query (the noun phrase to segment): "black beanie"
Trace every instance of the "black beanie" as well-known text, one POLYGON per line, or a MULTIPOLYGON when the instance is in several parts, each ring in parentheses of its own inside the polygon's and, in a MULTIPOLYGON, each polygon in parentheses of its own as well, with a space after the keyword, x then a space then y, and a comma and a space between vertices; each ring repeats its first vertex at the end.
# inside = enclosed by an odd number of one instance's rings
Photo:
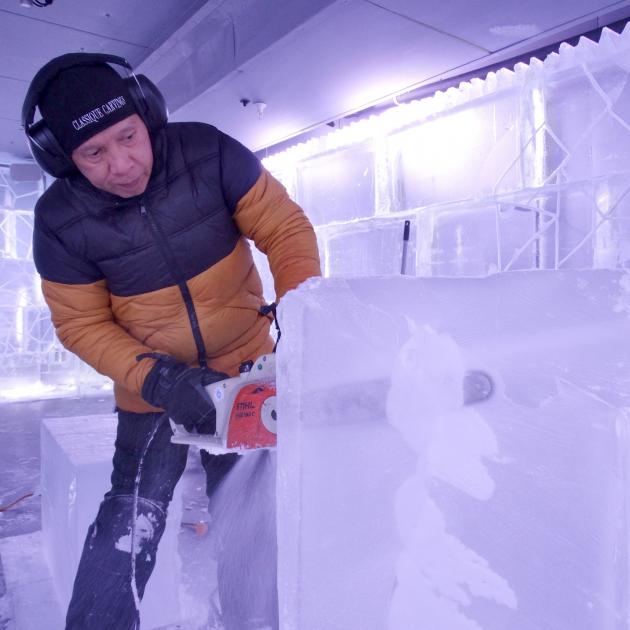
POLYGON ((62 70, 47 86, 38 103, 39 109, 43 119, 63 148, 68 154, 91 137, 136 112, 125 81, 116 71, 106 64, 76 66, 62 70))

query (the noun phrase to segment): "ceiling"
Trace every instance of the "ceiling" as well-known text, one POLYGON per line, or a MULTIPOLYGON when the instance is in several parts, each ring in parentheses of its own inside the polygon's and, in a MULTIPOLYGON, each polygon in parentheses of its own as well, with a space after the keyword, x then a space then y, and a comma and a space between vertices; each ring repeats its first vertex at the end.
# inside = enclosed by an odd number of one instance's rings
POLYGON ((272 0, 161 0, 154 2, 135 0, 54 0, 52 6, 24 8, 18 0, 0 0, 0 164, 29 158, 19 120, 22 102, 31 77, 50 57, 80 50, 121 54, 157 84, 165 94, 173 120, 202 120, 216 125, 257 151, 314 128, 377 104, 392 102, 392 97, 412 89, 496 63, 630 17, 630 0, 501 0, 272 0))

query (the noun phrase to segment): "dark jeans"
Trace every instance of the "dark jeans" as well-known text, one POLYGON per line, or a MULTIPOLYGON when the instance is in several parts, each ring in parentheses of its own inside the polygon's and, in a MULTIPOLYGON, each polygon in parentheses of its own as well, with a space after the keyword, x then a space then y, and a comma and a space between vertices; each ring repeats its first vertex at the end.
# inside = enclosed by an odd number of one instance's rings
MULTIPOLYGON (((141 414, 119 411, 117 435, 113 460, 112 487, 106 494, 94 522, 89 528, 74 584, 73 592, 66 619, 66 630, 130 630, 137 627, 136 605, 131 582, 131 530, 134 484, 141 455, 151 431, 160 419, 162 414, 141 414)), ((138 595, 141 599, 155 563, 157 548, 165 527, 168 506, 176 485, 185 469, 188 447, 170 443, 171 431, 168 421, 162 421, 144 459, 139 490, 135 534, 135 582, 138 595)), ((202 462, 207 474, 207 493, 211 495, 236 462, 238 456, 232 454, 212 457, 202 450, 202 462)))

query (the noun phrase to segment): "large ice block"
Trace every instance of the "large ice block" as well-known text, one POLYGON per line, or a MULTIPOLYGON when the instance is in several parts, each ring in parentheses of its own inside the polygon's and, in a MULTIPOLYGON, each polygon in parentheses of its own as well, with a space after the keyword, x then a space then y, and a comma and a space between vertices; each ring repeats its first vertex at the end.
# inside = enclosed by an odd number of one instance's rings
MULTIPOLYGON (((88 528, 96 516, 100 502, 111 486, 110 479, 116 432, 116 415, 102 415, 44 419, 41 432, 42 529, 45 555, 52 573, 60 603, 65 612, 71 596, 73 583, 88 528)), ((181 491, 178 485, 171 503, 166 527, 160 543, 155 569, 147 586, 141 606, 142 628, 158 628, 181 621, 178 593, 181 571, 177 547, 177 538, 180 527, 182 508, 181 491)))
POLYGON ((278 350, 278 413, 281 420, 278 445, 279 592, 282 630, 609 630, 630 629, 628 485, 630 406, 630 275, 609 271, 519 271, 482 278, 392 278, 312 280, 283 298, 279 315, 284 334, 278 350), (489 399, 464 406, 462 381, 469 370, 490 376, 495 389, 489 399))
POLYGON ((401 217, 379 217, 358 222, 331 226, 317 231, 321 242, 322 260, 325 276, 335 276, 397 275, 401 273, 404 256, 406 274, 414 275, 416 266, 416 219, 412 215, 401 217), (410 220, 410 233, 406 248, 403 247, 406 220, 410 220))
POLYGON ((533 269, 537 267, 536 252, 538 243, 535 238, 535 213, 527 209, 517 210, 514 203, 465 203, 451 204, 447 207, 436 207, 417 212, 418 255, 417 260, 417 276, 484 276, 510 266, 510 270, 533 269))

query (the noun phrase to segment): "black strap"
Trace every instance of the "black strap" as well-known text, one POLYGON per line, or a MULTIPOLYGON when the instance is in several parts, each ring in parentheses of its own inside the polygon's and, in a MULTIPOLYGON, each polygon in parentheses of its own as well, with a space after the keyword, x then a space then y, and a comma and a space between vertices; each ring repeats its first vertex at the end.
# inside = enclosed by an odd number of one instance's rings
POLYGON ((277 348, 278 343, 281 337, 281 331, 278 320, 277 315, 277 305, 274 301, 271 304, 263 306, 259 309, 259 313, 265 316, 271 314, 275 327, 277 331, 277 336, 275 344, 272 352, 275 353, 277 348))
POLYGON ((146 358, 151 358, 157 360, 161 360, 170 361, 174 362, 175 360, 172 356, 157 352, 145 352, 147 353, 142 353, 136 356, 136 361, 140 361, 146 358))

